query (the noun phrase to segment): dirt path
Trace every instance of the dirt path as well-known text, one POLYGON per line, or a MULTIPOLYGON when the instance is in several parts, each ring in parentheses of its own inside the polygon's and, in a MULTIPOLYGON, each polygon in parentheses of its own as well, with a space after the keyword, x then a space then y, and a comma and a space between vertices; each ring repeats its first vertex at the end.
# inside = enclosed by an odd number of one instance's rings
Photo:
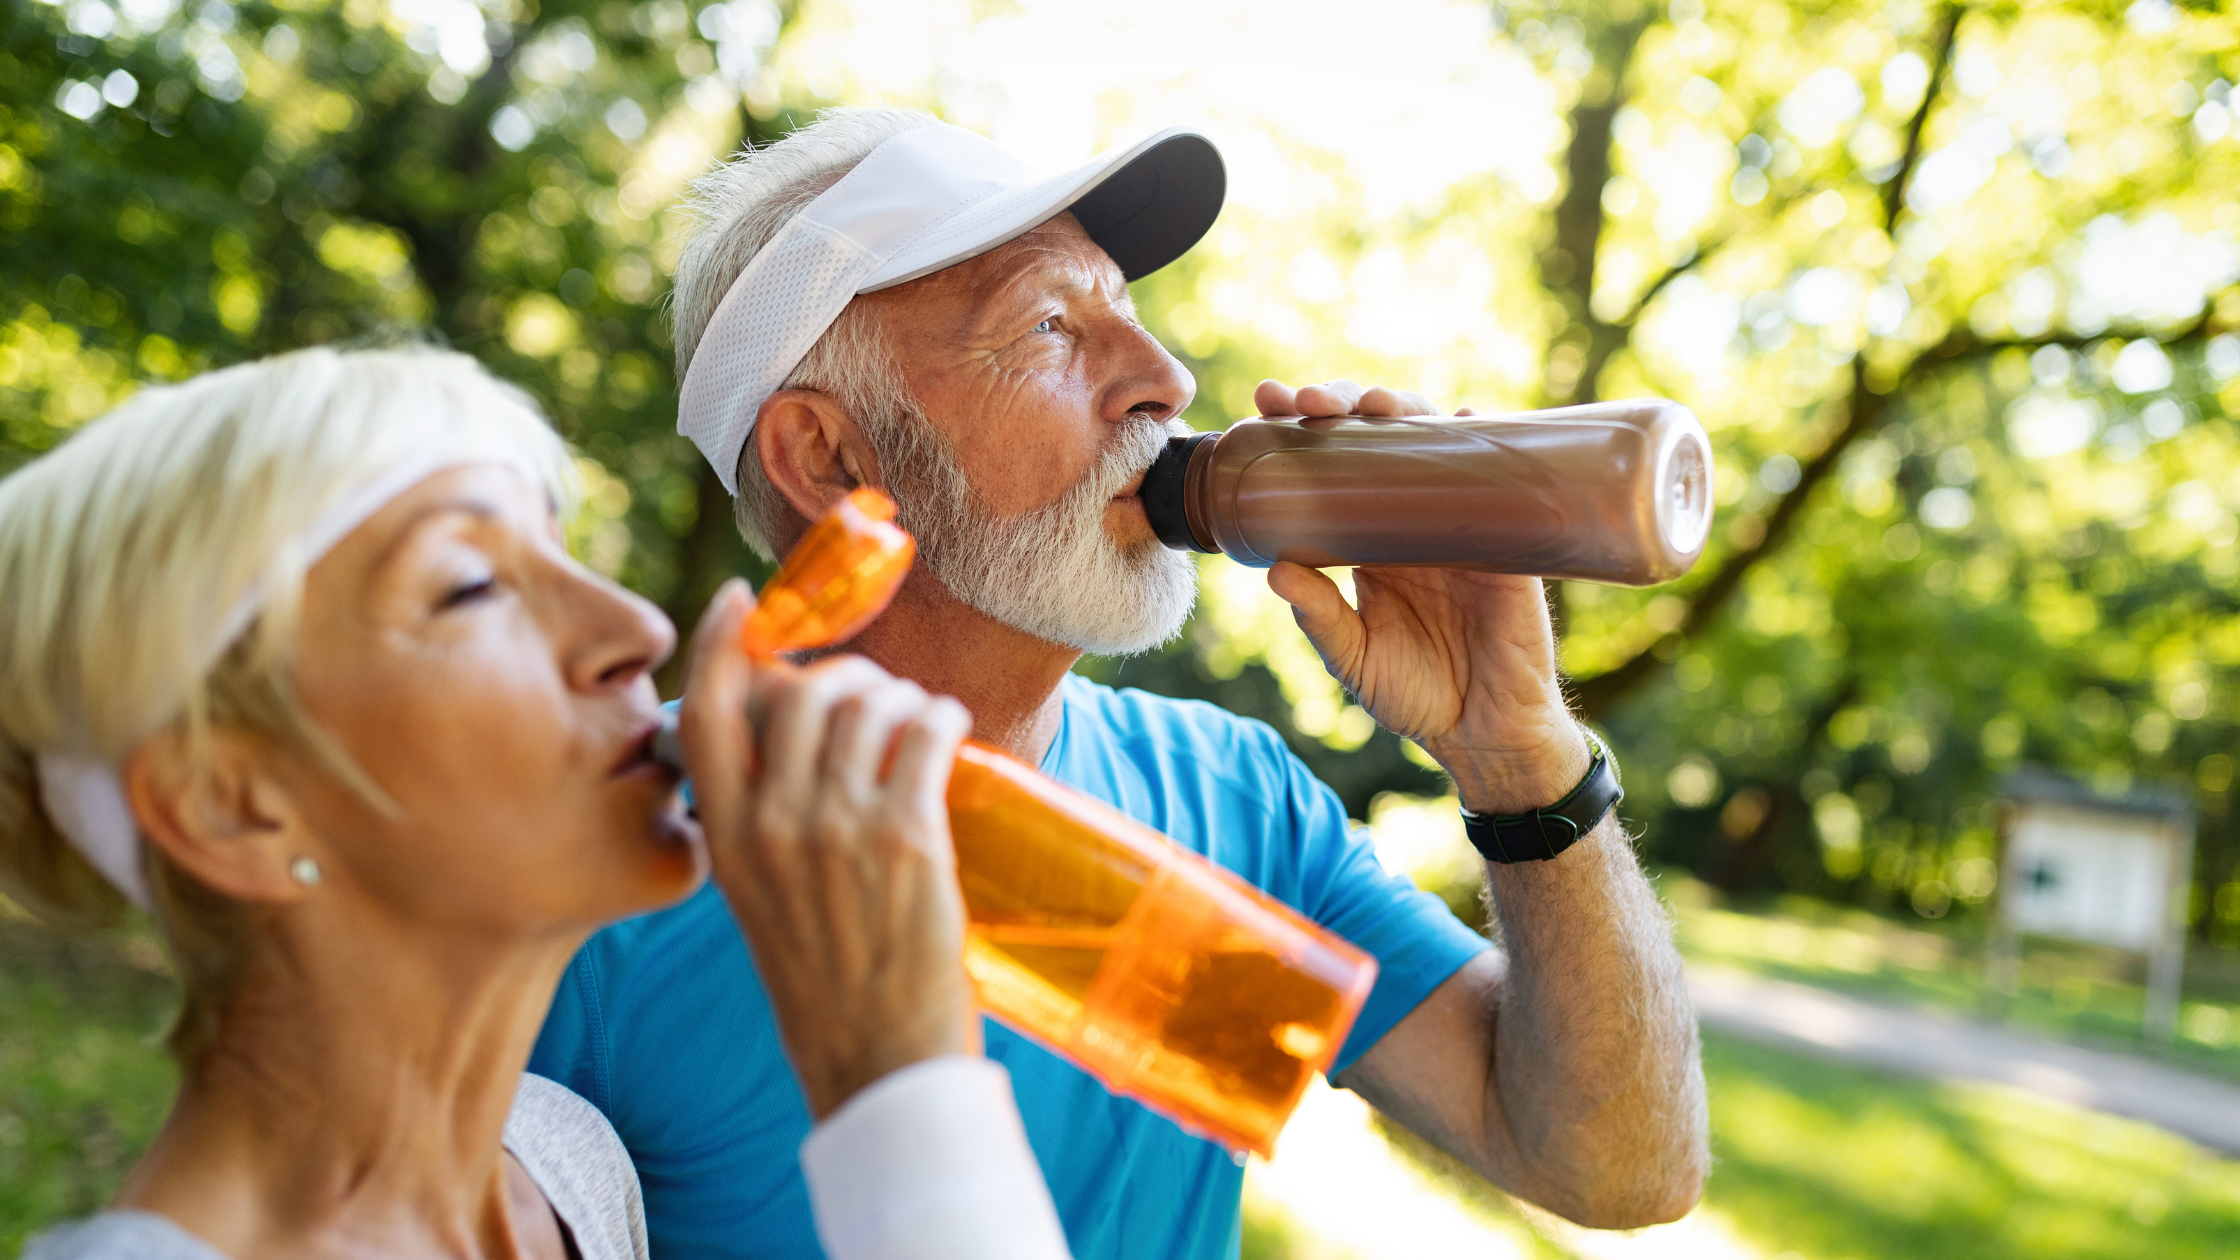
POLYGON ((1985 1081, 2023 1089, 2064 1103, 2148 1122, 2226 1154, 2240 1154, 2240 1086, 2146 1060, 2064 1044, 2021 1032, 1940 1013, 1897 1007, 1726 968, 1690 965, 1689 985, 1704 1026, 1776 1046, 1923 1077, 1985 1081))

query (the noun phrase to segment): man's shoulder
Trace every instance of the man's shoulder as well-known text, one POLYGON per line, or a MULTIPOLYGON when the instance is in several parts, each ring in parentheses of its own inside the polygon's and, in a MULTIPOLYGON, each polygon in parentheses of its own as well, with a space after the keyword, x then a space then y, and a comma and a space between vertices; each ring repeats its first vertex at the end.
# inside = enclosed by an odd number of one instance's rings
POLYGON ((1246 774, 1286 770, 1295 759, 1279 734, 1265 722, 1236 715, 1205 701, 1170 697, 1130 687, 1116 688, 1070 673, 1063 686, 1070 719, 1085 722, 1099 739, 1118 749, 1163 760, 1186 759, 1202 768, 1227 769, 1246 774))

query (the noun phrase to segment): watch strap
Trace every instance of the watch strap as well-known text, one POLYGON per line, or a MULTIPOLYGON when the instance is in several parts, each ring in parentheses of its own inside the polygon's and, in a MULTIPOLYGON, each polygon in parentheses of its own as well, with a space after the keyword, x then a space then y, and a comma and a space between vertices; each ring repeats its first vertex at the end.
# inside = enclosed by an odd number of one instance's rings
POLYGON ((1595 828, 1623 798, 1623 791, 1607 748, 1594 739, 1594 756, 1581 782, 1554 804, 1517 815, 1482 815, 1463 808, 1465 832, 1473 846, 1488 861, 1505 864, 1553 859, 1595 828))

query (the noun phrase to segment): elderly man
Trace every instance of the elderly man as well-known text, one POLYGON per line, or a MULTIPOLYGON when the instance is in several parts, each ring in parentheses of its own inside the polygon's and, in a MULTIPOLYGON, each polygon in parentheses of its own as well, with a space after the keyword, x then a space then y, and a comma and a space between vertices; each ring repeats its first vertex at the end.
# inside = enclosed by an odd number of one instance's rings
MULTIPOLYGON (((1547 825, 1539 859, 1486 865, 1504 947, 1492 948, 1431 898, 1379 869, 1338 803, 1265 727, 1204 706, 1100 687, 1069 672, 1081 654, 1141 652, 1175 635, 1194 600, 1194 566, 1154 537, 1136 490, 1194 392, 1192 377, 1137 321, 1125 284, 1183 253, 1210 225, 1223 197, 1220 159, 1201 137, 1168 133, 1045 180, 981 137, 910 110, 843 110, 708 175, 695 188, 700 222, 676 276, 681 423, 736 492, 740 527, 761 551, 781 553, 826 506, 859 484, 888 488, 921 545, 921 561, 893 606, 852 645, 893 672, 965 701, 978 735, 1207 854, 1378 956, 1381 976, 1331 1076, 1515 1195, 1592 1226, 1631 1227, 1679 1217, 1697 1198, 1708 1160, 1694 1022, 1667 927, 1616 818, 1613 768, 1566 709, 1539 582, 1450 570, 1358 570, 1356 608, 1318 571, 1279 564, 1268 578, 1338 678, 1383 726, 1417 741, 1452 775, 1476 836, 1501 817, 1561 806, 1583 835, 1547 825)), ((715 892, 605 932, 573 964, 531 1066, 588 1096, 609 1116, 639 1166, 657 1256, 819 1254, 795 1153, 812 1120, 778 1044, 768 992, 715 892)), ((1073 1249, 1081 1257, 1234 1257, 1240 1235, 1240 1164, 1000 1025, 987 1026, 986 1054, 1005 1065, 1073 1249)), ((1268 381, 1254 402, 1266 414, 1422 414, 1422 398, 1340 382, 1298 390, 1268 381)))

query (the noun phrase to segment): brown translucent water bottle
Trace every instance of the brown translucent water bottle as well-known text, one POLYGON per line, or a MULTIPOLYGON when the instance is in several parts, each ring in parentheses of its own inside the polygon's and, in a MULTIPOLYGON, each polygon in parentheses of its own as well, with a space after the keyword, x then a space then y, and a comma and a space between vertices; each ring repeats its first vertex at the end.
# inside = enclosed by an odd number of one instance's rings
MULTIPOLYGON (((1233 1148, 1266 1154, 1315 1072, 1328 1067, 1370 991, 1378 966, 1368 955, 1227 871, 1100 801, 1057 783, 997 749, 970 741, 956 755, 947 800, 969 923, 965 962, 983 1008, 1072 1060, 1109 1087, 1233 1148)), ((895 524, 893 503, 875 490, 857 489, 810 529, 763 591, 742 632, 748 652, 761 656, 845 642, 883 611, 912 564, 915 543, 895 524)))
POLYGON ((1141 493, 1151 525, 1172 549, 1224 553, 1250 567, 1268 567, 1284 559, 1312 566, 1429 565, 1637 586, 1667 582, 1688 571, 1705 546, 1712 517, 1712 451, 1704 429, 1687 407, 1651 398, 1489 417, 1263 418, 1238 422, 1223 432, 1175 438, 1146 477, 1141 493))

